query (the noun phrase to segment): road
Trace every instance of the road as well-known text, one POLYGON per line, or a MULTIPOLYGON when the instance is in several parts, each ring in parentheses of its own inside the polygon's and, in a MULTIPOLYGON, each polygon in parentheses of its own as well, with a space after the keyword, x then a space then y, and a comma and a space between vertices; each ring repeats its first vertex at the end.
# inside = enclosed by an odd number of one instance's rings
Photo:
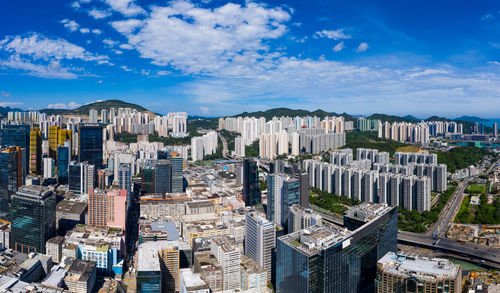
POLYGON ((444 238, 439 238, 435 239, 433 236, 429 235, 413 233, 410 232, 398 231, 398 242, 411 245, 417 245, 421 247, 430 248, 434 250, 439 250, 449 252, 460 255, 469 257, 469 259, 476 261, 494 268, 500 269, 500 249, 490 247, 468 242, 463 243, 455 240, 444 238))
POLYGON ((463 182, 459 183, 455 192, 440 213, 438 221, 428 230, 427 234, 432 235, 436 234, 441 237, 445 237, 449 225, 453 220, 456 214, 460 208, 460 206, 464 197, 464 192, 471 178, 467 177, 463 182))
POLYGON ((223 156, 224 158, 228 158, 229 156, 229 154, 227 142, 225 138, 219 133, 221 132, 218 132, 218 136, 221 140, 223 145, 223 156))

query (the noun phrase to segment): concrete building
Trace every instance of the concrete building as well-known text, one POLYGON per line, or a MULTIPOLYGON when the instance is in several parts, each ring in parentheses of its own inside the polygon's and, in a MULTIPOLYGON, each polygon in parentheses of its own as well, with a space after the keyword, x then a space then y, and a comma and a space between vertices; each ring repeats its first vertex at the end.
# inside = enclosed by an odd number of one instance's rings
POLYGON ((254 211, 253 211, 246 214, 245 223, 245 254, 251 258, 267 272, 267 281, 271 282, 272 264, 272 254, 276 244, 276 228, 274 223, 266 219, 254 211))
POLYGON ((290 207, 290 211, 288 228, 288 232, 291 233, 313 226, 322 224, 322 217, 311 209, 302 207, 302 206, 295 204, 290 207))
POLYGON ((239 247, 235 241, 228 236, 219 236, 212 239, 211 246, 211 252, 219 262, 222 268, 223 274, 223 290, 240 289, 240 251, 239 247))
POLYGON ((65 238, 61 236, 56 236, 54 237, 49 239, 46 243, 46 254, 52 257, 53 262, 60 263, 62 256, 62 249, 65 238))
POLYGON ((180 285, 179 292, 182 293, 210 293, 210 288, 202 278, 197 274, 193 274, 192 270, 188 268, 180 270, 180 282, 179 280, 180 285))
POLYGON ((90 262, 78 259, 75 259, 68 271, 64 281, 69 290, 69 291, 77 293, 92 293, 96 280, 96 266, 94 262, 90 262))
POLYGON ((397 254, 393 252, 389 252, 377 262, 377 276, 375 281, 376 293, 403 292, 424 292, 435 293, 442 292, 457 293, 462 292, 462 273, 460 265, 455 264, 448 259, 436 258, 427 258, 403 254, 397 254))
POLYGON ((122 189, 114 189, 104 190, 92 189, 89 191, 88 210, 88 223, 90 226, 101 227, 117 227, 126 230, 127 205, 127 191, 122 189))

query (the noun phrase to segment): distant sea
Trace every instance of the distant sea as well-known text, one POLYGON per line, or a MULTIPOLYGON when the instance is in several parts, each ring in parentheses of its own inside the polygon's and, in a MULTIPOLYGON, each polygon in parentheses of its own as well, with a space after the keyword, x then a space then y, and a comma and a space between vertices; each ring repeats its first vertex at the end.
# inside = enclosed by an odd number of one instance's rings
POLYGON ((499 127, 500 125, 500 118, 496 118, 492 119, 488 119, 488 122, 483 122, 481 123, 489 127, 492 127, 493 123, 496 123, 494 122, 498 123, 499 127))

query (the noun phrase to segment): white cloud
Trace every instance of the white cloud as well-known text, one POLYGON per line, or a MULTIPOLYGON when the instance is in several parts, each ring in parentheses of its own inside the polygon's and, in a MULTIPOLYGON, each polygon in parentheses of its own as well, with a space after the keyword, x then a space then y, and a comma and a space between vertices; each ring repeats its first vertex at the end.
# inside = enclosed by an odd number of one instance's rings
POLYGON ((116 54, 120 55, 123 54, 123 51, 115 49, 111 50, 116 54))
POLYGON ((122 44, 118 46, 122 49, 129 50, 135 49, 134 48, 132 45, 128 44, 122 44))
POLYGON ((86 34, 90 32, 91 31, 87 28, 81 28, 80 31, 82 34, 86 34))
POLYGON ((99 35, 103 33, 102 32, 100 29, 92 29, 92 33, 99 35))
POLYGON ((116 45, 117 44, 119 43, 116 41, 114 41, 110 39, 103 39, 102 42, 106 45, 110 47, 112 47, 116 45))
POLYGON ((71 102, 68 104, 60 103, 50 104, 46 107, 49 109, 73 109, 77 108, 81 106, 82 105, 75 102, 71 102))
POLYGON ((34 33, 26 36, 8 36, 0 41, 0 50, 10 55, 7 59, 0 59, 0 66, 6 68, 17 69, 25 71, 31 75, 47 78, 56 78, 69 79, 77 77, 73 69, 62 64, 63 61, 77 60, 104 63, 108 62, 108 57, 90 53, 81 47, 59 38, 55 39, 51 39, 39 34, 34 33))
POLYGON ((367 51, 369 47, 367 43, 365 42, 364 42, 360 43, 360 44, 356 50, 356 52, 363 52, 367 51))
POLYGON ((499 65, 500 67, 500 62, 496 61, 489 61, 488 64, 497 65, 499 65))
POLYGON ((4 97, 10 97, 10 93, 2 90, 1 92, 0 90, 0 94, 4 97))
POLYGON ((79 26, 80 25, 73 20, 65 19, 61 20, 60 23, 62 23, 66 29, 67 29, 71 32, 78 30, 79 26))
POLYGON ((438 75, 445 74, 443 75, 449 74, 449 71, 441 69, 430 69, 418 70, 418 69, 413 72, 409 73, 404 77, 407 79, 412 79, 417 78, 422 76, 433 75, 438 75))
POLYGON ((490 12, 486 14, 481 17, 481 20, 484 21, 491 21, 495 19, 495 16, 490 12))
POLYGON ((199 108, 202 113, 204 114, 208 114, 210 112, 209 107, 201 106, 199 108))
POLYGON ((161 70, 156 73, 160 76, 165 76, 171 73, 171 72, 163 70, 161 70))
POLYGON ((18 102, 0 102, 0 106, 3 107, 12 107, 21 105, 24 103, 18 102))
POLYGON ((344 39, 349 39, 352 37, 351 36, 344 33, 345 28, 339 28, 341 29, 333 30, 327 30, 317 31, 314 35, 315 38, 326 38, 335 40, 344 39))
POLYGON ((121 66, 120 68, 127 72, 129 72, 133 70, 126 66, 121 66))
POLYGON ((146 13, 144 9, 134 3, 136 1, 132 0, 104 0, 112 9, 116 11, 121 13, 126 16, 134 16, 140 14, 144 14, 146 13))
POLYGON ((111 14, 111 13, 105 10, 95 9, 95 8, 88 11, 88 14, 94 18, 95 19, 102 19, 110 16, 111 14))
POLYGON ((231 3, 212 9, 206 9, 199 7, 187 1, 180 0, 171 2, 165 7, 152 6, 150 17, 143 20, 133 19, 112 22, 112 26, 118 31, 127 37, 130 45, 137 49, 143 58, 151 59, 154 64, 162 66, 170 65, 187 73, 217 75, 224 71, 228 74, 240 74, 235 71, 245 70, 247 66, 259 66, 259 60, 277 57, 276 53, 266 54, 269 50, 265 40, 276 39, 284 35, 287 30, 285 23, 290 19, 290 14, 281 8, 270 8, 250 1, 244 6, 231 3))
POLYGON ((338 52, 342 51, 345 47, 344 45, 344 41, 339 42, 337 45, 334 46, 333 50, 334 52, 338 52))

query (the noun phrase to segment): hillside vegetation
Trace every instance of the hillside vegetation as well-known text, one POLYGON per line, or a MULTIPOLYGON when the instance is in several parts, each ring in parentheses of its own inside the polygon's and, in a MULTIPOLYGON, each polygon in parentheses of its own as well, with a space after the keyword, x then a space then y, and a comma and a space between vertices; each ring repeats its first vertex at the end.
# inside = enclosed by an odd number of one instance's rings
POLYGON ((491 152, 485 149, 468 146, 461 146, 457 147, 445 152, 437 152, 438 159, 438 163, 447 165, 447 172, 454 173, 457 169, 462 169, 475 164, 482 160, 484 156, 491 154, 491 152))
POLYGON ((108 110, 111 108, 119 109, 117 108, 130 108, 135 109, 140 112, 151 112, 143 107, 139 105, 118 100, 109 100, 105 101, 91 103, 71 110, 63 109, 49 109, 39 110, 43 113, 58 115, 89 115, 89 110, 94 109, 98 111, 100 116, 100 111, 104 109, 108 110))
POLYGON ((406 147, 410 146, 410 145, 396 141, 379 138, 377 132, 373 131, 369 132, 352 131, 346 133, 346 144, 341 148, 349 148, 353 149, 354 156, 355 156, 357 148, 365 148, 376 149, 380 152, 388 152, 392 156, 398 148, 406 147))

